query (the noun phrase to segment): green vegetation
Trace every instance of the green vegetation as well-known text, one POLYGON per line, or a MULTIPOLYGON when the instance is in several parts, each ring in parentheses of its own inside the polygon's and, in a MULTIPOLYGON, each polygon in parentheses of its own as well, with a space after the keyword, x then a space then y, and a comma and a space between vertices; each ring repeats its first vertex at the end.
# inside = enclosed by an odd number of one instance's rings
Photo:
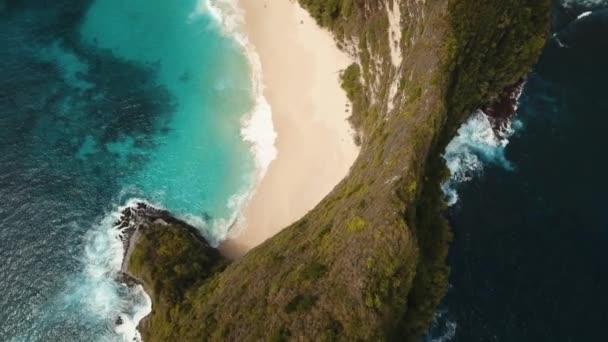
POLYGON ((353 104, 352 122, 360 136, 361 152, 350 173, 319 205, 303 218, 225 268, 222 259, 208 258, 208 249, 202 247, 204 258, 198 260, 193 251, 176 231, 167 237, 156 236, 155 229, 144 230, 131 257, 130 270, 153 293, 154 309, 152 316, 140 327, 146 341, 255 340, 416 340, 423 333, 446 289, 449 270, 445 261, 451 237, 450 229, 442 214, 444 206, 439 185, 448 173, 439 155, 460 124, 472 112, 524 76, 537 57, 548 32, 550 0, 482 0, 394 1, 402 14, 402 67, 393 67, 389 54, 388 22, 384 0, 299 0, 321 24, 334 32, 340 46, 357 50, 357 61, 342 74, 343 86, 353 104), (397 84, 397 94, 389 99, 391 84, 397 84))
POLYGON ((199 237, 194 228, 175 224, 153 224, 148 227, 140 228, 138 233, 134 237, 136 246, 133 250, 128 260, 128 273, 143 282, 147 293, 151 295, 154 304, 152 313, 144 321, 142 325, 153 327, 154 335, 148 337, 145 341, 166 341, 165 337, 173 335, 172 322, 179 320, 181 316, 176 314, 180 311, 181 306, 188 307, 188 301, 185 297, 188 290, 202 285, 208 277, 224 269, 228 262, 221 256, 217 250, 209 246, 205 240, 199 237))
POLYGON ((304 311, 309 309, 315 305, 316 299, 315 297, 311 297, 307 296, 297 295, 287 304, 286 308, 286 312, 288 313, 292 313, 298 311, 304 311))
POLYGON ((149 283, 154 285, 153 293, 163 296, 173 302, 177 302, 181 300, 185 290, 192 286, 198 281, 218 271, 223 263, 219 262, 222 258, 217 250, 211 247, 193 231, 189 232, 181 226, 173 225, 158 225, 153 225, 138 236, 137 243, 138 248, 134 250, 129 260, 129 269, 145 279, 154 280, 149 283), (149 263, 148 260, 154 260, 154 263, 149 263), (154 275, 153 279, 150 275, 154 275))
MULTIPOLYGON (((344 72, 342 76, 342 86, 353 105, 353 113, 361 113, 368 107, 368 103, 361 80, 361 72, 358 64, 351 64, 344 72)), ((355 126, 360 127, 363 122, 357 121, 358 117, 352 117, 351 120, 355 126)))
POLYGON ((300 4, 307 9, 312 16, 316 19, 319 25, 329 27, 335 30, 338 29, 337 25, 342 25, 346 21, 344 20, 353 16, 353 10, 358 11, 361 5, 359 0, 300 0, 300 4))
POLYGON ((454 126, 463 120, 462 114, 471 108, 477 107, 496 96, 507 86, 515 83, 528 72, 546 41, 548 0, 472 1, 468 1, 451 1, 449 9, 452 14, 453 37, 449 49, 449 54, 455 57, 448 66, 453 76, 451 81, 450 108, 456 115, 453 121, 454 126), (478 30, 477 27, 485 27, 485 30, 478 30))
POLYGON ((361 231, 365 229, 367 224, 366 224, 365 220, 360 217, 357 216, 350 221, 347 226, 347 230, 350 232, 354 232, 361 231))

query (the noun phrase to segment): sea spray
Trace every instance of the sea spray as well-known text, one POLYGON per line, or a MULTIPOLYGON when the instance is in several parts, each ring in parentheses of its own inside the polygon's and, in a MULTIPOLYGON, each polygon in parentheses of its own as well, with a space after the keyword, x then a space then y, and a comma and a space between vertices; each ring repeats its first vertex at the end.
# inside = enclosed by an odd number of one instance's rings
POLYGON ((435 314, 432 321, 428 331, 426 335, 423 340, 425 342, 448 342, 452 340, 456 334, 457 327, 457 323, 451 320, 448 312, 444 309, 439 309, 435 314))
POLYGON ((507 157, 517 169, 516 174, 497 167, 488 170, 484 178, 462 187, 459 206, 449 210, 449 218, 454 231, 449 260, 451 288, 441 306, 459 326, 452 341, 605 341, 605 312, 608 302, 605 292, 608 282, 605 254, 607 221, 603 196, 606 192, 606 183, 601 181, 608 169, 605 157, 606 100, 604 84, 608 74, 608 45, 606 40, 608 11, 595 6, 608 1, 586 1, 574 0, 566 8, 557 1, 553 15, 553 31, 563 46, 553 38, 546 45, 542 56, 530 75, 517 117, 525 123, 525 128, 509 141, 507 157), (591 10, 593 14, 577 19, 582 14, 591 10))
POLYGON ((235 237, 247 226, 242 211, 251 199, 273 160, 277 157, 278 152, 275 143, 277 134, 274 128, 271 107, 264 95, 264 85, 261 61, 255 47, 249 40, 244 28, 244 12, 236 0, 199 0, 196 13, 202 14, 206 9, 210 14, 221 26, 224 33, 234 38, 242 48, 249 62, 252 91, 251 95, 255 104, 249 114, 244 116, 241 125, 241 135, 244 141, 250 144, 251 152, 255 159, 256 167, 255 182, 251 184, 251 188, 231 197, 229 205, 233 210, 233 216, 230 221, 230 234, 235 237))
MULTIPOLYGON (((507 170, 515 170, 514 165, 506 158, 505 151, 511 137, 524 126, 515 116, 519 107, 519 101, 526 83, 521 81, 505 89, 505 94, 480 110, 475 111, 471 116, 458 130, 456 135, 447 146, 442 156, 445 161, 450 173, 449 179, 440 185, 448 205, 453 207, 458 201, 458 188, 463 184, 468 182, 481 175, 486 165, 494 165, 507 170)), ((456 334, 457 323, 450 318, 449 312, 445 309, 440 309, 436 313, 432 323, 425 337, 425 342, 445 342, 452 341, 456 334)))
POLYGON ((84 270, 68 286, 65 292, 61 297, 63 307, 67 309, 73 306, 83 307, 86 314, 100 321, 107 320, 108 328, 114 334, 104 336, 109 340, 119 338, 124 341, 141 341, 141 337, 137 329, 138 322, 151 312, 151 300, 139 284, 128 285, 123 281, 122 268, 126 251, 123 241, 126 231, 133 227, 123 225, 121 219, 124 212, 130 208, 135 208, 138 203, 148 203, 140 199, 131 199, 123 206, 116 206, 105 215, 85 236, 84 270))
POLYGON ((250 186, 243 179, 255 179, 255 161, 241 135, 241 121, 253 106, 248 63, 239 44, 222 33, 217 22, 207 15, 188 18, 197 5, 196 0, 174 2, 141 0, 127 1, 112 0, 77 2, 60 0, 49 3, 26 2, 3 12, 8 18, 2 21, 3 85, 15 93, 0 103, 2 139, 2 193, 6 201, 0 211, 4 283, 0 284, 3 307, 7 308, 0 316, 0 340, 114 340, 136 336, 135 326, 151 305, 141 289, 129 287, 116 277, 124 249, 114 226, 114 220, 129 197, 139 197, 162 205, 180 217, 194 222, 204 236, 222 239, 230 226, 250 186))
POLYGON ((497 131, 494 126, 491 118, 481 111, 477 111, 459 128, 456 136, 446 147, 443 157, 450 172, 450 178, 441 185, 449 206, 454 205, 458 200, 457 188, 459 184, 468 182, 482 173, 486 164, 493 164, 511 171, 514 167, 505 157, 505 150, 510 138, 517 129, 521 128, 523 124, 517 120, 506 120, 497 131))
MULTIPOLYGON (((235 3, 222 1, 216 3, 198 2, 186 19, 189 25, 218 25, 222 33, 233 40, 242 48, 249 63, 250 71, 251 93, 253 108, 241 118, 241 137, 250 147, 255 163, 255 173, 241 175, 240 189, 231 195, 225 204, 227 210, 221 215, 210 215, 176 205, 182 202, 169 203, 171 196, 180 195, 174 192, 168 195, 163 183, 159 182, 160 187, 150 188, 148 179, 157 178, 165 174, 159 172, 162 166, 155 162, 159 158, 152 158, 153 163, 146 166, 140 176, 127 177, 121 198, 128 193, 164 204, 178 216, 191 225, 197 228, 212 245, 217 246, 221 240, 225 239, 229 228, 234 226, 240 217, 240 212, 251 196, 255 185, 264 175, 269 165, 276 156, 274 144, 276 137, 272 123, 272 116, 269 105, 263 95, 263 85, 261 79, 261 64, 255 50, 244 35, 237 30, 242 24, 242 13, 235 3), (215 19, 210 21, 209 15, 215 19)), ((93 291, 103 291, 109 295, 103 301, 108 308, 103 314, 116 317, 115 331, 126 339, 138 338, 136 327, 140 319, 150 313, 148 296, 138 286, 126 288, 116 276, 124 257, 125 249, 121 241, 132 227, 115 226, 107 223, 113 221, 126 210, 134 209, 137 200, 129 200, 126 205, 115 209, 102 225, 103 229, 94 236, 87 244, 87 253, 92 257, 87 259, 96 273, 87 276, 91 279, 112 279, 106 282, 95 282, 100 285, 93 291), (111 258, 98 247, 103 245, 113 252, 111 258), (117 312, 117 308, 123 308, 117 312)), ((84 26, 87 40, 115 50, 118 54, 130 59, 151 61, 157 58, 154 51, 144 51, 134 50, 124 41, 110 39, 102 42, 98 38, 100 30, 106 24, 92 23, 84 26)), ((160 80, 170 86, 174 93, 191 82, 192 77, 187 74, 180 76, 181 83, 172 82, 173 72, 164 68, 171 68, 170 59, 163 63, 161 59, 159 76, 160 80)), ((224 85, 215 83, 215 89, 223 89, 224 85)), ((207 27, 207 30, 218 32, 217 28, 207 27)), ((97 11, 114 10, 101 7, 97 11)), ((170 153, 168 157, 175 158, 170 153)))
POLYGON ((457 203, 458 199, 457 189, 460 184, 468 182, 482 173, 486 165, 490 164, 498 166, 508 170, 513 170, 514 166, 506 159, 505 152, 511 136, 524 125, 515 117, 520 104, 520 99, 526 83, 523 79, 506 88, 501 95, 473 114, 458 130, 456 135, 446 147, 443 156, 450 173, 450 178, 441 185, 447 204, 451 206, 457 203))
MULTIPOLYGON (((127 226, 123 226, 125 221, 120 222, 120 216, 127 212, 134 212, 140 203, 145 203, 148 207, 163 209, 160 204, 153 205, 140 199, 131 199, 123 206, 116 208, 102 226, 106 228, 103 243, 112 245, 113 255, 112 262, 102 262, 101 273, 108 279, 113 279, 102 285, 109 288, 107 292, 114 296, 105 302, 108 307, 114 308, 113 313, 105 312, 106 315, 113 314, 116 318, 115 330, 124 340, 140 339, 139 334, 136 329, 140 320, 151 312, 151 300, 140 285, 126 287, 117 276, 128 246, 122 243, 128 240, 133 229, 133 221, 127 226), (113 226, 107 223, 113 221, 113 226), (117 307, 122 309, 117 312, 117 307)), ((254 178, 258 180, 263 177, 270 163, 276 156, 274 142, 276 135, 273 128, 270 107, 262 95, 261 69, 259 58, 245 37, 236 31, 236 21, 239 17, 239 9, 235 7, 223 7, 221 12, 208 3, 199 2, 193 12, 189 15, 188 20, 193 25, 200 15, 211 14, 217 23, 221 24, 222 32, 233 37, 238 44, 243 47, 251 68, 252 95, 254 102, 253 110, 243 117, 241 131, 242 139, 250 144, 252 153, 255 159, 256 167, 254 178)), ((226 205, 229 213, 227 217, 210 217, 186 211, 176 213, 185 221, 198 229, 211 245, 216 246, 225 238, 229 228, 239 219, 241 210, 252 194, 251 186, 255 183, 249 181, 250 175, 242 175, 244 188, 230 196, 226 205)), ((134 186, 129 186, 121 192, 121 198, 130 193, 149 198, 150 194, 134 186)), ((93 265, 100 265, 94 258, 104 258, 97 248, 92 248, 93 265)), ((161 201, 164 195, 161 190, 155 197, 161 201)), ((92 246, 99 246, 99 239, 91 241, 92 246)))
POLYGON ((580 6, 585 7, 595 7, 608 5, 608 0, 562 0, 561 2, 562 6, 567 7, 565 8, 578 7, 580 6))
MULTIPOLYGON (((83 26, 83 36, 87 42, 111 50, 116 55, 126 59, 153 65, 159 83, 169 91, 175 103, 174 112, 168 119, 166 135, 155 137, 154 143, 159 146, 142 157, 147 159, 142 169, 121 179, 123 187, 138 187, 142 192, 136 196, 158 203, 197 226, 214 246, 225 239, 230 228, 234 226, 244 205, 275 155, 274 142, 275 137, 269 108, 262 95, 261 82, 255 82, 259 74, 253 66, 257 65, 243 49, 246 39, 231 28, 238 17, 238 9, 220 11, 205 2, 192 0, 174 6, 156 2, 148 6, 142 1, 135 1, 125 5, 110 6, 102 3, 93 6, 83 26), (108 17, 114 17, 113 30, 130 32, 130 39, 117 39, 104 33, 108 17), (158 27, 154 24, 160 16, 168 22, 168 28, 158 27), (201 44, 191 45, 194 40, 201 44), (115 11, 122 6, 124 11, 115 11)), ((128 157, 133 146, 121 146, 117 149, 128 157)))
POLYGON ((251 149, 256 161, 258 182, 264 176, 270 164, 277 156, 277 150, 275 146, 276 135, 272 118, 272 110, 263 93, 264 87, 262 69, 260 58, 254 46, 249 40, 244 30, 244 14, 236 0, 200 0, 197 10, 202 12, 205 7, 221 26, 224 33, 234 38, 243 49, 249 63, 250 69, 254 106, 250 113, 244 117, 241 132, 243 139, 251 145, 251 149))

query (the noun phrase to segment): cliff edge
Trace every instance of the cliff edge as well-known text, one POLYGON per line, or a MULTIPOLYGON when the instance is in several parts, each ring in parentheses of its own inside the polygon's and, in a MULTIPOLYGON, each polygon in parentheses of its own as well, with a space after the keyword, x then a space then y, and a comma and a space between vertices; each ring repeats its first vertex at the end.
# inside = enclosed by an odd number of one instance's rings
POLYGON ((348 176, 315 208, 303 218, 231 264, 212 252, 196 235, 179 224, 153 225, 139 232, 128 259, 128 272, 144 283, 153 300, 153 312, 139 327, 145 341, 260 340, 362 340, 381 339, 416 340, 423 333, 446 289, 449 270, 445 261, 451 236, 447 223, 440 213, 445 207, 439 185, 448 172, 439 156, 460 124, 475 110, 494 100, 504 91, 524 77, 544 46, 549 28, 550 0, 300 0, 301 4, 325 27, 334 33, 338 45, 356 60, 343 74, 343 85, 353 104, 352 122, 358 133, 361 151, 348 176))

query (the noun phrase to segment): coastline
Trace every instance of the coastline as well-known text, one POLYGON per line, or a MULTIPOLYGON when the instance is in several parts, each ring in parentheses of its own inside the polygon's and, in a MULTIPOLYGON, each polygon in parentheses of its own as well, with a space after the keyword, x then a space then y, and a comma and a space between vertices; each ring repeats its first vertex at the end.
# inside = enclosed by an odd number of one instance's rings
POLYGON ((302 217, 317 204, 347 175, 359 152, 354 142, 353 131, 348 120, 351 106, 340 84, 339 74, 353 62, 346 54, 338 49, 330 32, 321 29, 310 15, 294 1, 285 0, 276 2, 254 1, 240 1, 239 5, 244 12, 244 23, 242 28, 259 56, 264 84, 263 94, 272 109, 272 121, 277 134, 276 141, 277 155, 266 171, 265 177, 261 178, 249 201, 244 205, 241 218, 232 229, 227 239, 220 247, 223 253, 232 258, 237 258, 302 217))
MULTIPOLYGON (((220 258, 218 264, 196 249, 220 255, 215 248, 196 248, 194 239, 178 227, 143 230, 129 267, 146 272, 139 279, 151 279, 167 297, 156 301, 150 324, 140 326, 144 338, 160 340, 248 339, 370 339, 402 337, 413 340, 421 338, 448 286, 449 269, 446 262, 451 235, 448 223, 441 213, 445 206, 439 185, 447 172, 441 156, 448 139, 453 134, 451 125, 467 118, 471 111, 498 95, 509 84, 507 80, 521 77, 538 56, 540 38, 546 38, 543 28, 549 17, 532 18, 515 27, 487 26, 488 22, 521 18, 530 8, 513 5, 496 12, 495 0, 488 4, 466 1, 449 13, 446 3, 410 3, 415 11, 427 14, 416 21, 407 21, 404 29, 413 34, 411 51, 403 62, 413 67, 408 75, 403 74, 398 96, 407 96, 407 106, 400 115, 364 117, 374 109, 373 101, 361 101, 361 97, 370 93, 371 80, 393 80, 391 65, 361 75, 359 68, 348 68, 346 85, 357 106, 354 118, 368 118, 371 124, 357 126, 365 137, 371 131, 356 165, 320 205, 294 224, 234 262, 220 258), (469 49, 470 44, 483 45, 487 37, 510 34, 505 43, 505 51, 532 51, 507 60, 500 54, 478 55, 479 48, 469 49), (471 8, 490 15, 470 18, 471 8), (472 25, 461 31, 462 18, 470 19, 472 25), (481 95, 476 84, 489 84, 481 95), (469 40, 470 36, 482 36, 485 40, 469 40), (147 244, 144 237, 146 232, 152 233, 147 244), (461 72, 472 77, 457 77, 461 72)), ((353 31, 346 32, 363 38, 379 24, 374 14, 385 10, 359 3, 346 15, 335 18, 335 26, 346 22, 353 31)), ((265 95, 276 108, 272 93, 284 91, 295 79, 282 74, 278 86, 269 78, 265 95)), ((285 45, 295 40, 288 36, 274 50, 260 49, 260 65, 268 51, 285 54, 285 45)), ((286 71, 301 70, 313 58, 306 54, 303 62, 286 71)), ((377 44, 370 51, 386 58, 389 52, 377 44)), ((297 85, 314 77, 313 72, 305 70, 303 80, 296 77, 297 85)), ((285 130, 279 126, 283 114, 279 111, 275 117, 280 138, 285 130)), ((323 98, 312 91, 298 94, 304 98, 323 98)), ((311 8, 316 17, 325 21, 328 14, 311 8)), ((537 6, 537 12, 544 13, 550 5, 548 1, 537 6)), ((275 66, 290 60, 280 57, 270 63, 275 66)), ((306 179, 314 178, 316 170, 307 169, 306 179)), ((316 139, 299 139, 310 145, 316 145, 316 139)), ((296 109, 298 102, 290 102, 286 109, 296 109)), ((363 60, 365 69, 376 59, 363 60)), ((269 206, 286 204, 278 199, 269 206)), ((300 154, 288 154, 294 158, 303 158, 300 154)))

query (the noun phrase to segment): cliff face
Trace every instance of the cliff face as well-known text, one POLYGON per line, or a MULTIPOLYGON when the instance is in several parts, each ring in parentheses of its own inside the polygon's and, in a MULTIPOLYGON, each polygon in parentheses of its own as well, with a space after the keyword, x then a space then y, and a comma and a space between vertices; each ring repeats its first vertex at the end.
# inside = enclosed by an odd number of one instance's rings
MULTIPOLYGON (((424 331, 447 286, 448 269, 445 263, 450 236, 449 228, 441 215, 443 205, 439 184, 447 173, 439 155, 460 123, 473 111, 494 98, 525 75, 536 59, 545 41, 549 25, 550 0, 299 0, 321 24, 334 32, 339 45, 359 61, 347 69, 343 76, 343 85, 354 105, 352 121, 359 134, 361 152, 349 175, 309 214, 223 270, 214 263, 187 284, 174 287, 170 302, 157 302, 157 287, 150 285, 167 277, 163 267, 147 267, 146 263, 157 264, 155 249, 172 250, 165 240, 142 232, 143 239, 151 244, 136 243, 131 257, 144 256, 139 267, 130 267, 131 273, 144 281, 153 293, 153 314, 140 328, 146 341, 298 339, 307 340, 397 339, 414 341, 424 331)), ((172 269, 189 262, 180 256, 172 269)), ((190 238, 182 234, 183 244, 190 238)))

